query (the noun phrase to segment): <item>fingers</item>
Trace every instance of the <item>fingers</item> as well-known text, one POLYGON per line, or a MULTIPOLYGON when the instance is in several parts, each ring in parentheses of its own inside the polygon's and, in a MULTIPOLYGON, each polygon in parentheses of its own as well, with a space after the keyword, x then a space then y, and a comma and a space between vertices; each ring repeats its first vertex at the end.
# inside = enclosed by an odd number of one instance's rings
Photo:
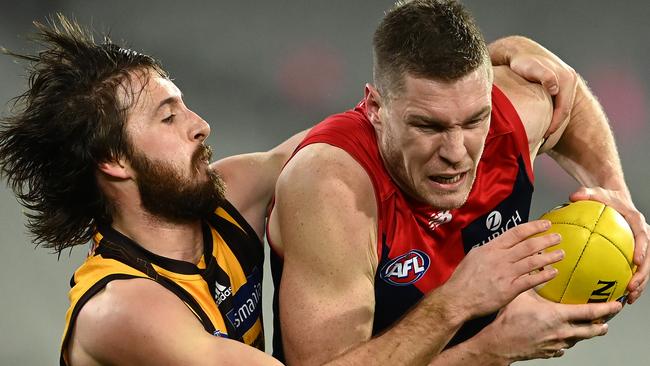
POLYGON ((625 217, 628 222, 629 222, 635 238, 635 243, 634 262, 637 266, 641 266, 644 264, 647 254, 648 247, 650 239, 650 231, 645 221, 645 217, 639 212, 634 212, 625 217))
POLYGON ((563 250, 557 250, 546 253, 534 254, 517 262, 512 265, 513 270, 517 276, 535 277, 533 275, 543 272, 552 272, 546 274, 551 277, 541 282, 534 285, 533 286, 543 283, 554 277, 557 271, 553 267, 545 268, 545 267, 551 264, 558 262, 564 258, 565 254, 563 250))
POLYGON ((543 358, 561 357, 566 353, 567 349, 571 348, 580 341, 607 334, 608 330, 608 324, 579 323, 575 324, 567 323, 562 328, 558 329, 551 344, 548 345, 547 348, 542 351, 542 355, 539 356, 543 358))
MULTIPOLYGON (((558 86, 559 90, 557 94, 554 98, 554 109, 551 123, 544 137, 546 138, 558 129, 569 118, 574 103, 577 87, 577 75, 574 70, 567 66, 567 69, 562 69, 558 70, 558 86)), ((551 95, 555 95, 552 92, 551 95)))
POLYGON ((582 200, 595 200, 595 198, 592 198, 595 193, 593 188, 580 187, 577 191, 572 194, 571 194, 569 198, 571 202, 574 202, 582 200))
POLYGON ((562 348, 562 349, 557 350, 553 355, 552 357, 556 358, 561 357, 565 354, 566 349, 562 348))
POLYGON ((629 292, 627 302, 628 304, 632 304, 637 301, 645 289, 648 283, 648 279, 650 275, 650 258, 646 258, 645 262, 638 268, 636 272, 631 279, 627 289, 629 292))
MULTIPOLYGON (((516 245, 511 251, 511 256, 512 263, 517 262, 534 254, 540 253, 546 249, 560 243, 561 241, 561 235, 557 233, 553 233, 529 238, 516 245)), ((544 264, 545 265, 534 267, 533 269, 541 268, 548 263, 544 264)), ((539 256, 534 256, 533 260, 539 256)))
POLYGON ((592 338, 598 336, 602 336, 608 333, 608 324, 604 323, 579 323, 577 324, 571 324, 570 329, 566 335, 565 339, 567 346, 566 348, 569 348, 573 345, 578 341, 592 338))
POLYGON ((558 273, 557 269, 551 267, 543 270, 532 273, 529 273, 522 275, 513 281, 512 286, 519 294, 527 290, 531 289, 556 277, 558 273))
POLYGON ((536 220, 521 224, 507 231, 502 235, 493 241, 494 245, 506 249, 515 246, 529 237, 543 232, 547 230, 552 226, 549 220, 536 220))
POLYGON ((589 323, 601 321, 603 319, 612 317, 618 313, 622 308, 622 304, 616 301, 611 302, 584 304, 577 305, 557 304, 558 310, 567 322, 575 324, 582 323, 589 323))
POLYGON ((514 72, 528 80, 528 81, 541 83, 548 92, 552 95, 556 95, 559 90, 559 86, 558 79, 555 72, 537 58, 527 57, 517 58, 517 60, 511 64, 511 68, 514 72))
POLYGON ((561 235, 554 233, 552 234, 528 239, 515 248, 517 261, 512 264, 512 269, 517 277, 513 282, 513 286, 521 292, 537 286, 550 280, 556 276, 558 272, 555 268, 544 268, 549 265, 558 262, 563 259, 565 254, 563 250, 557 250, 549 252, 543 252, 543 250, 557 244, 561 241, 561 235), (541 268, 544 270, 535 271, 541 268))

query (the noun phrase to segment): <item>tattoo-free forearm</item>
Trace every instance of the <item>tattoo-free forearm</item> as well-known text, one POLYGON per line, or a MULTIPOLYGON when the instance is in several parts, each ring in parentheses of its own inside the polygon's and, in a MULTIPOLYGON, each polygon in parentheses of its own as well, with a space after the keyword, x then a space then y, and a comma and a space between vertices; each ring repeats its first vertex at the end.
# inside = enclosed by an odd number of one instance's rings
POLYGON ((607 118, 602 107, 596 98, 586 85, 585 81, 581 79, 578 83, 575 100, 567 127, 558 142, 549 153, 563 168, 583 185, 587 187, 593 187, 597 186, 612 190, 621 191, 629 195, 628 189, 625 183, 619 156, 607 118))

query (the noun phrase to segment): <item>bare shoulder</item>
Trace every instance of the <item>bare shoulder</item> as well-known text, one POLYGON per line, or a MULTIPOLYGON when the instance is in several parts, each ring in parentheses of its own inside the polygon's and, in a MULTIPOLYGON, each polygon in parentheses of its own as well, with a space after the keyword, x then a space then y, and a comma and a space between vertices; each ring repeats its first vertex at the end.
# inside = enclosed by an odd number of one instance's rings
MULTIPOLYGON (((337 220, 347 216, 351 219, 356 216, 361 218, 373 220, 376 216, 376 205, 375 194, 372 182, 367 172, 349 153, 340 148, 324 143, 318 143, 303 147, 287 164, 280 176, 276 190, 276 197, 279 205, 289 206, 289 210, 295 209, 305 211, 315 215, 336 215, 330 219, 337 220)), ((325 219, 318 216, 318 220, 325 219)))
POLYGON ((535 156, 542 142, 545 133, 550 125, 553 111, 553 102, 550 96, 541 84, 532 83, 519 76, 506 66, 493 67, 494 73, 494 84, 501 89, 511 102, 515 108, 521 119, 527 134, 531 156, 535 156))
POLYGON ((338 182, 356 191, 360 194, 367 194, 373 192, 372 183, 368 175, 361 165, 348 153, 342 149, 325 143, 317 143, 305 147, 298 152, 289 162, 281 174, 279 184, 303 185, 299 182, 288 181, 291 179, 315 179, 320 186, 327 185, 338 182))
POLYGON ((327 144, 319 143, 304 147, 289 162, 280 176, 276 190, 276 204, 270 218, 269 233, 275 249, 285 259, 279 290, 279 309, 282 322, 283 340, 288 364, 323 364, 336 355, 344 353, 353 345, 366 341, 371 337, 375 302, 374 295, 374 276, 377 266, 377 207, 372 182, 363 167, 344 150, 327 144))
POLYGON ((176 322, 185 321, 189 324, 196 323, 196 328, 201 326, 180 299, 163 287, 150 279, 116 280, 108 283, 104 289, 94 296, 81 308, 74 326, 71 340, 68 348, 71 364, 115 364, 130 363, 149 364, 145 361, 152 358, 145 354, 152 345, 158 343, 165 343, 166 335, 176 322))
POLYGON ((376 236, 377 208, 374 189, 370 178, 362 166, 350 155, 345 151, 329 144, 319 143, 304 147, 290 160, 281 174, 276 189, 276 205, 270 219, 270 235, 276 249, 285 250, 291 244, 293 253, 300 252, 308 256, 315 256, 314 260, 322 262, 321 254, 326 251, 332 255, 328 258, 337 258, 343 262, 362 261, 371 269, 376 265, 374 244, 376 236), (342 253, 358 252, 359 255, 351 255, 340 258, 342 253), (363 241, 368 245, 360 245, 363 241))

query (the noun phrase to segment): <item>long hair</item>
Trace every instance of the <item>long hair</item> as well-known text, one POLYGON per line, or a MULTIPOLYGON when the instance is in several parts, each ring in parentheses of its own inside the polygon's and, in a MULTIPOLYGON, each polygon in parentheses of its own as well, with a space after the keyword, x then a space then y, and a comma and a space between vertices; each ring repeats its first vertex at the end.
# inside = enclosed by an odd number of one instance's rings
POLYGON ((398 1, 382 20, 374 33, 373 42, 374 65, 373 70, 375 84, 382 95, 398 94, 403 86, 404 74, 443 81, 453 81, 477 69, 481 65, 490 63, 486 44, 478 27, 469 13, 459 2, 451 0, 413 0, 411 1, 398 1))
POLYGON ((102 43, 95 43, 93 32, 58 14, 45 25, 34 21, 37 31, 32 40, 43 48, 38 54, 18 54, 3 48, 1 52, 27 62, 29 78, 27 91, 15 98, 11 114, 0 121, 0 172, 14 192, 18 200, 27 210, 27 226, 35 244, 60 252, 67 247, 87 243, 92 237, 95 225, 111 221, 111 206, 98 187, 95 176, 97 164, 128 156, 129 146, 124 129, 128 106, 118 100, 117 89, 130 83, 132 72, 153 70, 162 76, 166 75, 159 63, 151 57, 117 45, 104 35, 102 43))

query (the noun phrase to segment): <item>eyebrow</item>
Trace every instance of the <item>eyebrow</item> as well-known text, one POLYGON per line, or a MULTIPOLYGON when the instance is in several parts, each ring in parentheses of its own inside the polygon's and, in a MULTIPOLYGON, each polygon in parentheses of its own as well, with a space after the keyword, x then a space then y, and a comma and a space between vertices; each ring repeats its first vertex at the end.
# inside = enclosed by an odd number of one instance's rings
POLYGON ((158 105, 154 110, 154 115, 158 113, 158 112, 163 106, 171 104, 178 103, 182 97, 182 93, 181 96, 172 96, 168 97, 161 101, 158 105))
MULTIPOLYGON (((447 125, 447 123, 439 120, 438 119, 425 116, 417 115, 413 115, 408 118, 410 120, 417 120, 433 125, 437 125, 442 126, 447 125)), ((461 123, 463 124, 474 121, 478 119, 483 118, 488 114, 491 113, 492 108, 490 104, 490 106, 486 106, 461 123)))

